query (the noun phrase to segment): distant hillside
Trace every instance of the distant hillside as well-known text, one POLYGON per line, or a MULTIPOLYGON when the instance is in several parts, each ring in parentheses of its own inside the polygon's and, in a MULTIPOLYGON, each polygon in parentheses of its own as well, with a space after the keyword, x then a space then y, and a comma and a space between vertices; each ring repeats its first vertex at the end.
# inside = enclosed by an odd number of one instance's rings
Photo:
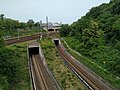
MULTIPOLYGON (((118 42, 115 40, 120 40, 120 0, 111 0, 110 3, 106 4, 105 3, 99 6, 95 7, 94 7, 86 14, 87 15, 83 17, 76 22, 74 22, 71 26, 76 29, 77 27, 77 30, 86 29, 86 28, 90 28, 90 24, 91 20, 96 22, 97 24, 98 22, 99 28, 100 29, 103 31, 104 31, 105 36, 106 40, 111 40, 110 41, 111 44, 112 43, 114 45, 118 42)), ((106 41, 108 42, 109 42, 109 41, 106 41)))
POLYGON ((109 4, 103 4, 97 7, 92 8, 86 15, 85 18, 90 18, 95 20, 99 23, 100 29, 102 29, 104 32, 107 40, 110 40, 113 44, 117 42, 116 40, 120 40, 120 0, 111 0, 109 4))
MULTIPOLYGON (((74 49, 83 55, 91 60, 91 61, 96 63, 108 71, 117 76, 120 77, 120 0, 112 0, 108 3, 103 3, 102 5, 95 7, 92 8, 86 15, 79 19, 77 20, 79 21, 74 22, 70 25, 64 24, 66 25, 62 25, 62 27, 60 31, 60 35, 63 37, 65 37, 65 39, 70 46, 70 47, 74 49)), ((120 83, 120 79, 119 81, 115 83, 119 83, 118 82, 120 83)), ((109 81, 111 82, 113 81, 109 81)), ((116 82, 113 82, 114 83, 116 82)))

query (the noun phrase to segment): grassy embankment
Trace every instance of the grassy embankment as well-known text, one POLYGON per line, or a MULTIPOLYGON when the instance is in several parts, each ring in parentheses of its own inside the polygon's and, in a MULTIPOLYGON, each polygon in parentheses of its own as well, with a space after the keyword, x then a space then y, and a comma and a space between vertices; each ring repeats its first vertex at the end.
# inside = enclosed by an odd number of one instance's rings
POLYGON ((18 77, 19 77, 18 83, 15 83, 14 88, 14 90, 31 90, 30 83, 30 79, 28 65, 27 49, 27 43, 22 43, 22 44, 7 46, 6 47, 8 48, 16 51, 17 54, 18 52, 18 56, 16 58, 16 62, 21 63, 19 64, 20 66, 19 67, 20 73, 18 73, 18 77))
MULTIPOLYGON (((107 80, 110 84, 119 89, 120 89, 120 78, 114 75, 105 69, 101 66, 99 66, 99 65, 88 58, 80 54, 76 53, 76 51, 72 50, 71 51, 69 47, 68 49, 68 47, 62 40, 62 42, 66 48, 69 53, 79 61, 95 72, 97 74, 103 78, 103 79, 107 80)), ((66 37, 63 39, 67 42, 70 40, 68 39, 70 38, 66 37)))
POLYGON ((86 90, 84 86, 77 78, 68 68, 64 63, 59 55, 59 54, 54 45, 51 39, 42 39, 40 42, 43 52, 45 56, 46 61, 48 65, 48 66, 52 72, 59 83, 63 88, 65 90, 86 90))

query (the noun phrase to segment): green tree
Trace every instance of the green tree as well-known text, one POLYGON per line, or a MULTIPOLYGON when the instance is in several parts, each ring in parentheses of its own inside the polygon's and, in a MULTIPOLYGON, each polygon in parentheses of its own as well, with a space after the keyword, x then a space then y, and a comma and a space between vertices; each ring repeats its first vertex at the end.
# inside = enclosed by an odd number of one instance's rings
POLYGON ((111 28, 113 28, 112 32, 113 36, 116 40, 120 40, 120 17, 115 23, 114 21, 113 27, 111 28))
POLYGON ((19 28, 22 29, 26 29, 26 23, 22 22, 19 23, 19 28))
POLYGON ((40 24, 41 23, 37 22, 34 24, 35 28, 40 29, 40 24))
POLYGON ((71 30, 71 26, 70 28, 68 24, 64 24, 63 26, 62 24, 60 31, 60 35, 64 37, 69 35, 69 34, 71 30))
POLYGON ((29 19, 27 23, 27 25, 31 30, 34 26, 34 21, 31 19, 29 19))
POLYGON ((0 17, 3 22, 4 19, 4 14, 1 14, 0 17))
POLYGON ((17 82, 19 80, 18 73, 20 73, 19 68, 20 67, 19 62, 14 59, 18 59, 15 57, 18 57, 18 54, 14 51, 6 48, 3 42, 4 42, 3 39, 0 38, 0 90, 10 90, 10 88, 11 84, 17 82))

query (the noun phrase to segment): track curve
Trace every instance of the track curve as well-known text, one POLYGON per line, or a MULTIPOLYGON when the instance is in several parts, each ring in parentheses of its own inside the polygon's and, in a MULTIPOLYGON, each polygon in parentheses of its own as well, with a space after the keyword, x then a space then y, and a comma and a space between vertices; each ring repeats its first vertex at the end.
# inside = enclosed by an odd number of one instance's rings
POLYGON ((87 83, 87 85, 88 83, 90 87, 93 87, 89 89, 94 90, 117 90, 115 88, 110 85, 107 84, 102 81, 99 81, 98 78, 94 77, 95 76, 91 74, 85 70, 83 66, 82 66, 70 56, 70 55, 65 49, 62 45, 63 44, 57 44, 59 45, 56 44, 57 49, 60 55, 65 61, 67 64, 68 62, 69 67, 76 71, 76 73, 82 77, 87 83))

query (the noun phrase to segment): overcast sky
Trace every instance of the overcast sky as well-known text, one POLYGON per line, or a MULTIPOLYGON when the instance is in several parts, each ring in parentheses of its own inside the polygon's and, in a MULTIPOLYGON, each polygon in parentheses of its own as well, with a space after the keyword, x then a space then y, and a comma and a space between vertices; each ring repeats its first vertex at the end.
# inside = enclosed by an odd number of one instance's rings
POLYGON ((54 22, 58 22, 67 23, 69 24, 75 21, 80 18, 80 17, 85 15, 89 10, 92 7, 97 6, 103 3, 107 3, 111 0, 0 0, 0 14, 5 14, 5 18, 6 17, 22 21, 28 21, 28 19, 32 19, 37 22, 38 21, 43 20, 41 21, 45 22, 45 17, 48 16, 49 20, 49 21, 54 22))

